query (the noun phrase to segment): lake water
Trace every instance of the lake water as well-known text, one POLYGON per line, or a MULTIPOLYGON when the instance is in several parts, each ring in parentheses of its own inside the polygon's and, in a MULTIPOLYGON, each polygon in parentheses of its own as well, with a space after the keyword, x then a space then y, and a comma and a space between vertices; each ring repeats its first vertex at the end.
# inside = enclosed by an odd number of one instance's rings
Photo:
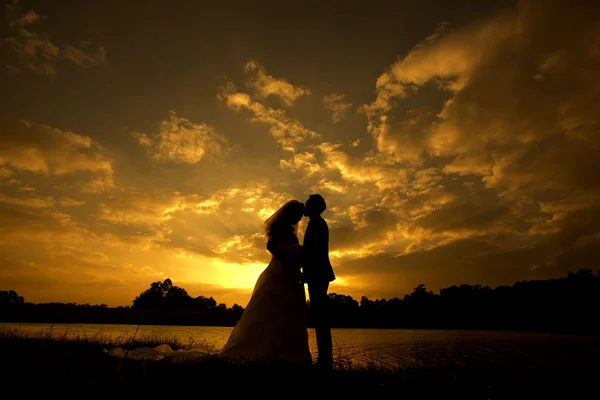
MULTIPOLYGON (((355 364, 372 363, 396 367, 403 367, 475 365, 481 363, 490 363, 498 367, 554 367, 567 368, 588 365, 598 366, 600 358, 600 337, 575 335, 487 331, 383 329, 333 329, 334 357, 341 357, 355 364)), ((99 335, 103 337, 130 337, 137 331, 136 338, 147 337, 177 338, 182 341, 204 342, 219 349, 224 345, 232 329, 228 327, 166 326, 132 325, 64 324, 0 323, 0 330, 17 329, 22 333, 51 332, 53 336, 65 335, 69 337, 99 335)), ((316 354, 315 330, 309 328, 309 340, 311 351, 316 354)))

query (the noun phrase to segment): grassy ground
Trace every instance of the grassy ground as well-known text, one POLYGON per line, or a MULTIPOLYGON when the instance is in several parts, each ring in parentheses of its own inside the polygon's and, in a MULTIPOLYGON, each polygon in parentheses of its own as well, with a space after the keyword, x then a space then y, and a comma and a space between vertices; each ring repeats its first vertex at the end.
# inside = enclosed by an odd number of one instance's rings
POLYGON ((0 332, 0 393, 21 395, 34 394, 54 397, 75 398, 153 398, 189 396, 195 398, 205 397, 230 398, 244 396, 248 398, 308 398, 342 397, 366 399, 373 398, 455 398, 459 399, 570 398, 587 398, 583 393, 598 393, 594 386, 599 370, 585 365, 578 369, 531 369, 516 367, 510 370, 494 368, 490 365, 466 365, 443 368, 385 369, 374 367, 354 367, 339 358, 333 371, 323 371, 313 366, 233 364, 216 359, 210 359, 191 365, 175 365, 162 362, 146 362, 110 357, 102 349, 119 346, 131 348, 169 343, 173 349, 191 347, 194 342, 162 337, 133 341, 129 338, 115 338, 98 335, 90 337, 53 338, 46 334, 24 336, 16 332, 0 332))

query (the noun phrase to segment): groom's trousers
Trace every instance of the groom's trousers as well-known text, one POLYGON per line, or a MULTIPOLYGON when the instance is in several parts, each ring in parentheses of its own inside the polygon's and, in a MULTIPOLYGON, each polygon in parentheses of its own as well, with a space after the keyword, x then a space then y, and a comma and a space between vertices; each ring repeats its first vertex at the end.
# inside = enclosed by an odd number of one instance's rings
POLYGON ((323 366, 329 367, 333 365, 332 346, 332 339, 330 323, 330 310, 328 292, 329 281, 321 283, 308 283, 308 289, 316 336, 318 351, 318 356, 317 363, 323 366))

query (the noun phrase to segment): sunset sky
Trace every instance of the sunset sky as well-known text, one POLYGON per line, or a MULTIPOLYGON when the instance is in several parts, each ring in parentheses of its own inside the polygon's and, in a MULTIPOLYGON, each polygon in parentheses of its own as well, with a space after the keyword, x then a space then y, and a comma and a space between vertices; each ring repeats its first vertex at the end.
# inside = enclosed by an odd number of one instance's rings
POLYGON ((14 289, 29 302, 52 301, 127 305, 152 282, 169 277, 193 296, 213 296, 218 302, 246 304, 255 281, 270 259, 260 224, 289 198, 305 201, 310 193, 322 193, 329 206, 324 215, 330 227, 330 255, 337 277, 329 292, 376 298, 402 296, 423 282, 431 290, 462 283, 496 286, 522 280, 564 276, 569 269, 600 268, 600 44, 599 1, 478 1, 474 0, 336 1, 281 2, 121 1, 20 0, 3 3, 0 52, 0 290, 14 289))

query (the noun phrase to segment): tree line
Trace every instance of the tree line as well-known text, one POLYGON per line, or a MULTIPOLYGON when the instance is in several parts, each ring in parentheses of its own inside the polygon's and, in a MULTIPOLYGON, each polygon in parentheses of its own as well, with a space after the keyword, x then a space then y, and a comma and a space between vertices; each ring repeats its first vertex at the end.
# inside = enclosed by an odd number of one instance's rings
POLYGON ((488 286, 464 284, 441 289, 436 295, 422 284, 415 288, 412 293, 400 298, 370 300, 364 296, 358 301, 349 296, 335 294, 331 294, 332 322, 334 326, 344 326, 351 320, 356 327, 403 328, 482 329, 588 333, 600 334, 600 327, 597 316, 600 305, 600 271, 595 275, 590 269, 581 269, 576 272, 569 272, 566 277, 555 279, 521 281, 509 286, 505 285, 494 288, 488 286))
POLYGON ((193 298, 189 295, 185 289, 173 285, 172 281, 168 278, 162 282, 153 282, 147 290, 143 292, 133 300, 132 308, 137 309, 172 309, 194 311, 230 312, 241 315, 244 309, 239 305, 235 303, 230 309, 223 303, 219 303, 212 297, 208 297, 200 296, 193 298))
MULTIPOLYGON (((479 285, 465 285, 445 287, 436 295, 422 284, 401 298, 371 300, 364 296, 359 301, 347 295, 330 293, 330 314, 332 327, 386 328, 486 329, 592 333, 600 333, 596 315, 600 307, 600 273, 594 274, 590 269, 581 269, 576 272, 569 272, 566 277, 556 279, 521 281, 509 286, 490 287, 479 285)), ((109 308, 105 305, 86 305, 55 303, 37 304, 27 303, 14 291, 0 291, 0 321, 18 320, 32 322, 75 322, 234 326, 244 310, 238 303, 229 308, 211 297, 191 297, 185 289, 174 285, 169 278, 161 282, 153 282, 150 287, 135 298, 130 307, 109 308)), ((311 327, 313 320, 309 301, 308 308, 308 323, 311 327)))

